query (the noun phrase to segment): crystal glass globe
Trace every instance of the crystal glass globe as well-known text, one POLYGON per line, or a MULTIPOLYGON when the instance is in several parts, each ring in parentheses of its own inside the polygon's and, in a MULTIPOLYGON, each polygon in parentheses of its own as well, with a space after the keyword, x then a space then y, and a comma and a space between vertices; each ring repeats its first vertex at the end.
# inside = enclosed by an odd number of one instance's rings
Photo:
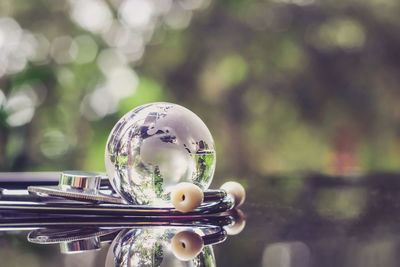
POLYGON ((214 142, 210 132, 201 119, 191 111, 179 105, 168 103, 151 103, 136 108, 124 115, 116 124, 110 134, 106 145, 105 156, 105 164, 108 177, 113 187, 128 203, 137 204, 166 205, 173 186, 181 182, 192 182, 204 190, 208 188, 212 180, 216 162, 216 156, 214 142))

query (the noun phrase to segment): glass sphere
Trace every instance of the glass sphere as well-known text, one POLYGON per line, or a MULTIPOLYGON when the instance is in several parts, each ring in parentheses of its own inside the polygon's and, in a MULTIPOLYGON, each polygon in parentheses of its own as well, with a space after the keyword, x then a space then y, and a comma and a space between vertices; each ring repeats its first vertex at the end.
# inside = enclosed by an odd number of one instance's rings
POLYGON ((212 180, 215 168, 216 160, 214 141, 207 127, 199 117, 189 110, 179 105, 168 103, 150 103, 136 108, 124 115, 114 127, 109 136, 106 147, 105 156, 105 164, 108 177, 113 187, 128 203, 135 204, 166 205, 169 198, 169 194, 173 186, 181 182, 192 182, 204 190, 208 188, 212 180))

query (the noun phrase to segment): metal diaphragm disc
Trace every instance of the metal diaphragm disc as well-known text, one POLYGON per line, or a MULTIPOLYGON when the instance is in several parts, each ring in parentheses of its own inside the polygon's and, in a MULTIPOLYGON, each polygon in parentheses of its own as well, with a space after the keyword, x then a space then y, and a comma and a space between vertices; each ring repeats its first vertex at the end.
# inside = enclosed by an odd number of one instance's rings
POLYGON ((123 199, 112 195, 112 191, 109 189, 109 194, 105 194, 104 191, 99 189, 100 185, 102 179, 107 179, 103 175, 96 173, 77 171, 63 171, 61 175, 58 186, 30 186, 26 189, 31 193, 41 196, 56 197, 61 197, 81 201, 115 203, 122 204, 126 202, 123 199))
POLYGON ((94 227, 86 227, 82 228, 76 228, 54 229, 41 229, 32 231, 29 233, 27 238, 29 242, 40 244, 52 244, 64 242, 69 242, 97 237, 105 235, 118 231, 120 229, 101 229, 94 227))
POLYGON ((49 186, 45 187, 35 186, 29 186, 28 189, 29 192, 40 196, 55 197, 60 197, 78 201, 91 202, 103 202, 108 203, 125 204, 125 201, 118 197, 115 197, 111 195, 107 195, 100 192, 95 194, 83 192, 75 191, 65 191, 57 186, 49 186))

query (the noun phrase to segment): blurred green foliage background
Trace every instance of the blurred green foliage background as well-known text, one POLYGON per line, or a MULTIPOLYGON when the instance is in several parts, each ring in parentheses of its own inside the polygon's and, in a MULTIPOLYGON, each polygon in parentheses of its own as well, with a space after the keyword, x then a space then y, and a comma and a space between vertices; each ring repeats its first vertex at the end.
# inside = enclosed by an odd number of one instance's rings
MULTIPOLYGON (((122 115, 138 105, 156 101, 174 102, 190 109, 202 118, 213 134, 217 147, 216 183, 234 176, 252 190, 247 203, 247 211, 254 214, 242 236, 229 242, 226 250, 216 258, 223 266, 261 261, 260 251, 268 232, 279 236, 280 220, 275 229, 265 221, 280 217, 266 208, 270 202, 291 206, 303 205, 311 194, 298 172, 303 170, 348 176, 383 171, 400 171, 400 16, 400 2, 395 0, 31 0, 20 1, 0 0, 0 171, 36 171, 78 169, 92 171, 104 171, 104 149, 109 132, 122 115), (297 173, 286 179, 251 179, 281 172, 297 173), (261 244, 258 251, 253 244, 261 244)), ((322 218, 334 221, 356 220, 370 207, 382 207, 366 201, 371 198, 363 188, 329 189, 316 193, 311 205, 322 218)), ((3 263, 8 266, 43 266, 32 254, 32 245, 25 242, 25 236, 16 238, 4 236, 0 240, 3 263)), ((55 251, 48 253, 38 245, 33 252, 50 262, 48 267, 60 262, 55 251)), ((347 238, 341 244, 323 233, 320 238, 328 244, 327 254, 331 254, 333 244, 346 249, 347 238)), ((365 220, 388 218, 377 212, 365 220)), ((392 257, 382 257, 397 263, 397 255, 393 249, 392 257)), ((301 231, 296 220, 289 228, 301 231)), ((391 203, 397 203, 391 198, 381 197, 391 203)))
POLYGON ((400 18, 400 2, 393 0, 239 0, 85 0, 41 0, 21 1, 1 0, 0 5, 0 171, 9 171, 82 169, 104 171, 104 146, 110 130, 122 115, 136 106, 152 101, 168 101, 186 106, 200 116, 209 127, 217 143, 217 177, 263 175, 273 172, 307 170, 343 175, 382 170, 400 170, 400 75, 400 18))

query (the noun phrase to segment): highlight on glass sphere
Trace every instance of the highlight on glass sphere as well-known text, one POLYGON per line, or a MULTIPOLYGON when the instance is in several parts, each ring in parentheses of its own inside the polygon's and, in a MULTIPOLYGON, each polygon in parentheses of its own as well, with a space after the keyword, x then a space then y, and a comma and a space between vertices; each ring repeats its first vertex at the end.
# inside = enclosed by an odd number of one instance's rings
POLYGON ((215 169, 216 161, 215 145, 210 132, 202 120, 191 111, 181 106, 170 103, 150 103, 136 108, 127 113, 119 120, 110 133, 106 146, 105 157, 105 164, 108 177, 113 187, 128 203, 144 205, 170 205, 170 193, 178 183, 185 182, 193 183, 203 190, 208 188, 212 180, 215 169))

